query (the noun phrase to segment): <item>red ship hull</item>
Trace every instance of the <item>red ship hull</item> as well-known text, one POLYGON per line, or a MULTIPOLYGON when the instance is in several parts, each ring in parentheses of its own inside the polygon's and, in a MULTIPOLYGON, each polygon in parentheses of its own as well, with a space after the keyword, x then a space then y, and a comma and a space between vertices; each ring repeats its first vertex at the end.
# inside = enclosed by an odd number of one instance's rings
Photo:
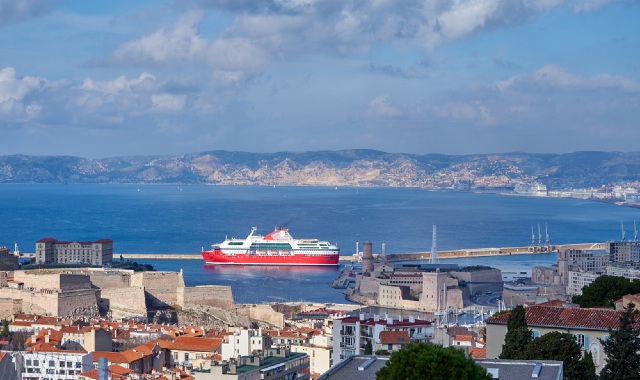
POLYGON ((273 255, 245 254, 225 255, 219 250, 214 250, 210 251, 202 251, 203 258, 206 264, 235 265, 261 265, 284 266, 337 266, 339 263, 339 254, 328 254, 306 255, 302 254, 286 255, 273 255))

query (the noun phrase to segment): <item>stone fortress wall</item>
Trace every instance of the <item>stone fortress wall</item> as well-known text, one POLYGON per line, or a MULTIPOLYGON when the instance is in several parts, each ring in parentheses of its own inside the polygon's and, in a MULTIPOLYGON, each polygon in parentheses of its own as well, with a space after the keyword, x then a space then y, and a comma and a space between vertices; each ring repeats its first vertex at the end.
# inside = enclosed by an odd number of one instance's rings
POLYGON ((199 305, 212 306, 227 310, 232 309, 235 305, 231 288, 229 286, 211 285, 206 286, 184 287, 178 289, 177 305, 183 308, 189 305, 199 305))
POLYGON ((180 306, 178 303, 178 289, 182 289, 185 287, 182 270, 179 272, 140 272, 134 273, 131 277, 131 286, 143 286, 146 293, 148 306, 155 308, 162 308, 180 306))
POLYGON ((25 270, 10 272, 0 272, 0 315, 11 316, 18 312, 60 317, 89 315, 94 316, 98 310, 108 311, 112 318, 139 316, 146 317, 149 310, 173 307, 186 308, 199 305, 211 306, 230 311, 235 311, 244 316, 279 326, 283 326, 283 315, 274 311, 270 305, 235 305, 231 287, 218 285, 185 287, 182 272, 137 272, 108 268, 85 268, 67 269, 49 269, 25 270))

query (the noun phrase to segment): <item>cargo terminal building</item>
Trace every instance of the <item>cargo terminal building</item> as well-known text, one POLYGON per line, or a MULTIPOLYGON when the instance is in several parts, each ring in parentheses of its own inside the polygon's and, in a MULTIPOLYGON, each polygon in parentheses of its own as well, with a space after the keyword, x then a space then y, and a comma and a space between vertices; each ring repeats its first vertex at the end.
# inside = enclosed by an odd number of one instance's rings
POLYGON ((36 241, 35 260, 35 264, 78 264, 101 265, 112 261, 113 257, 113 241, 110 239, 102 239, 91 242, 81 242, 59 241, 53 238, 44 238, 36 241))

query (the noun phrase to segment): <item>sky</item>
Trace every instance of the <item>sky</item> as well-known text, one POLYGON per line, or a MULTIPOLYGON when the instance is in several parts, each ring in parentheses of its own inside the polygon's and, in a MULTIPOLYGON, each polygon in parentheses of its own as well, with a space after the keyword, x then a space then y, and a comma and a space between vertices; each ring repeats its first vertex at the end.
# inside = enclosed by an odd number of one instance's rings
POLYGON ((127 155, 183 154, 215 150, 259 152, 374 149, 395 153, 430 154, 469 154, 514 152, 561 153, 580 151, 640 151, 640 1, 616 0, 123 0, 97 1, 75 0, 0 0, 0 154, 63 155, 99 158, 127 155))

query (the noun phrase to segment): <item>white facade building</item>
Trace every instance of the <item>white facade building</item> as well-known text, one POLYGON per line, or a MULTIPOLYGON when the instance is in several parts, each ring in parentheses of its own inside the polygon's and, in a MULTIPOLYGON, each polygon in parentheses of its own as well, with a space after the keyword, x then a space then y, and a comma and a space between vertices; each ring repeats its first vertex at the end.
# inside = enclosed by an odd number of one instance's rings
POLYGON ((595 281, 601 275, 597 274, 588 272, 579 272, 569 271, 569 279, 567 287, 567 295, 582 295, 582 288, 589 285, 595 281))
POLYGON ((261 329, 243 329, 239 328, 234 331, 232 335, 227 335, 221 345, 221 350, 222 360, 228 360, 231 358, 236 358, 239 356, 248 356, 259 351, 263 351, 270 346, 270 341, 269 337, 264 335, 261 329))
POLYGON ((380 343, 380 332, 385 331, 408 331, 410 340, 413 341, 425 341, 431 338, 433 335, 434 328, 431 322, 417 319, 411 315, 407 320, 400 316, 400 319, 393 319, 391 316, 386 319, 376 315, 370 318, 368 313, 364 313, 356 317, 348 317, 340 319, 335 319, 333 323, 333 356, 335 365, 336 363, 352 355, 364 355, 368 340, 374 349, 380 343))
POLYGON ((71 352, 67 351, 49 352, 39 352, 17 351, 8 353, 11 357, 14 366, 21 380, 38 380, 42 379, 55 380, 75 380, 80 373, 94 369, 92 358, 92 354, 84 352, 71 352))

